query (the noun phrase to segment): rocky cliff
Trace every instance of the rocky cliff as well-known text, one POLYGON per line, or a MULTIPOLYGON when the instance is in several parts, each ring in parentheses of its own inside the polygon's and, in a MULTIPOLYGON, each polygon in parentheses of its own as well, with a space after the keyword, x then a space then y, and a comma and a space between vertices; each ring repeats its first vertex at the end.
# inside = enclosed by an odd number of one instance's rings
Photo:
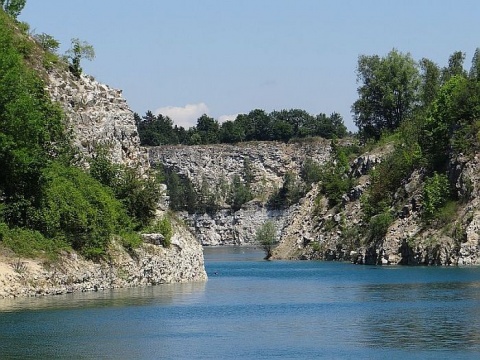
POLYGON ((331 206, 317 183, 297 204, 285 209, 272 210, 265 207, 265 200, 273 190, 282 186, 283 177, 288 170, 298 174, 306 158, 311 158, 323 165, 331 158, 330 142, 320 141, 315 143, 300 144, 254 143, 234 146, 226 145, 182 147, 159 147, 149 149, 150 161, 153 165, 160 163, 186 176, 199 186, 203 178, 215 187, 235 174, 243 175, 245 158, 249 161, 253 170, 256 199, 246 204, 239 210, 234 212, 227 206, 212 214, 180 214, 203 245, 254 244, 256 229, 267 220, 274 220, 279 234, 279 244, 273 255, 273 259, 313 259, 350 261, 362 264, 406 264, 467 265, 480 264, 480 194, 478 169, 480 165, 480 155, 468 158, 450 159, 449 176, 456 185, 459 200, 454 215, 447 223, 428 223, 422 217, 422 197, 426 174, 418 170, 402 183, 395 196, 395 213, 386 233, 381 239, 372 240, 367 231, 369 219, 365 219, 360 198, 370 185, 370 172, 392 151, 392 147, 387 145, 363 154, 351 161, 348 175, 354 180, 352 188, 343 194, 341 204, 331 206))
POLYGON ((62 294, 80 291, 96 291, 105 289, 153 285, 180 282, 203 281, 207 279, 204 267, 203 253, 202 249, 189 232, 176 225, 176 231, 173 237, 171 246, 167 248, 160 246, 146 243, 138 248, 128 252, 116 242, 112 243, 108 251, 105 261, 97 262, 87 261, 75 253, 67 252, 60 255, 59 260, 52 262, 44 262, 37 260, 16 258, 12 256, 6 257, 0 257, 0 298, 24 296, 37 296, 62 294))
POLYGON ((268 209, 265 203, 271 194, 283 186, 285 173, 290 172, 298 175, 305 160, 309 158, 320 164, 327 162, 331 155, 330 141, 323 139, 314 139, 309 141, 288 144, 276 142, 256 142, 233 145, 183 146, 165 146, 149 148, 149 159, 152 166, 161 164, 190 179, 198 189, 204 181, 208 183, 210 188, 221 188, 223 183, 230 183, 234 175, 245 178, 245 165, 247 161, 252 180, 252 191, 255 198, 237 211, 233 211, 226 204, 217 212, 213 214, 190 214, 183 212, 178 214, 183 218, 202 245, 239 245, 254 244, 256 231, 265 221, 270 220, 274 221, 279 231, 285 226, 285 222, 294 207, 290 209, 268 209))
MULTIPOLYGON (((362 264, 444 265, 480 265, 480 194, 478 169, 480 165, 480 158, 478 154, 471 159, 463 158, 452 159, 450 163, 449 175, 456 184, 458 198, 463 200, 458 203, 453 214, 447 222, 436 221, 427 223, 421 215, 425 174, 420 171, 415 171, 396 193, 397 205, 399 209, 383 238, 372 240, 364 230, 367 224, 363 213, 359 195, 369 186, 369 174, 356 168, 352 163, 352 173, 357 173, 358 185, 348 194, 344 194, 344 200, 340 206, 329 207, 325 197, 321 195, 316 187, 309 192, 297 210, 292 213, 283 230, 279 246, 275 249, 274 258, 281 259, 303 259, 344 260, 362 264)), ((375 163, 381 162, 381 156, 374 155, 375 163)))
MULTIPOLYGON (((173 227, 174 233, 171 247, 146 243, 129 253, 116 243, 112 245, 105 260, 98 262, 87 261, 75 253, 63 253, 58 260, 52 263, 19 258, 12 254, 0 257, 0 297, 30 296, 123 287, 151 285, 165 283, 192 281, 203 281, 207 279, 203 259, 203 249, 181 222, 175 222, 173 227)), ((83 166, 88 167, 87 159, 99 149, 106 150, 110 159, 115 163, 125 165, 136 169, 141 173, 145 173, 149 168, 147 151, 141 147, 133 115, 120 91, 95 81, 92 77, 83 75, 79 79, 60 69, 52 69, 48 74, 47 89, 53 100, 61 106, 65 113, 68 127, 72 134, 73 142, 81 155, 78 160, 83 166)))

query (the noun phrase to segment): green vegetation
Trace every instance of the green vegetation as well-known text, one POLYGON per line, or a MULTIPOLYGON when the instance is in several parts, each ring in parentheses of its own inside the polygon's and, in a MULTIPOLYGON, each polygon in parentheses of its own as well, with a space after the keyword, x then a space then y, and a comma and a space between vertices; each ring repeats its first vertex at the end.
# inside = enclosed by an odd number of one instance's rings
POLYGON ((156 116, 149 110, 143 118, 136 114, 136 122, 142 145, 151 146, 174 144, 194 145, 224 143, 234 143, 246 141, 282 141, 286 142, 299 138, 318 136, 329 139, 346 137, 347 130, 340 115, 336 113, 330 115, 320 114, 314 117, 303 110, 297 109, 274 111, 268 114, 263 110, 257 109, 247 114, 241 114, 233 121, 227 121, 221 124, 216 120, 204 114, 197 121, 197 125, 186 130, 182 127, 174 126, 171 119, 160 114, 156 116))
MULTIPOLYGON (((55 53, 59 43, 46 34, 35 36, 36 42, 17 31, 14 21, 0 10, 0 41, 2 48, 0 57, 0 158, 0 242, 20 255, 54 257, 61 249, 75 249, 89 258, 100 258, 104 255, 112 238, 116 235, 126 247, 132 248, 140 243, 139 236, 134 232, 150 224, 160 195, 158 180, 153 176, 142 177, 136 170, 111 164, 101 149, 90 164, 90 174, 74 166, 74 159, 78 158, 71 146, 64 124, 63 114, 58 105, 52 103, 39 74, 32 70, 32 53, 41 58, 36 60, 44 63, 56 57, 55 53)), ((20 2, 1 2, 3 6, 17 6, 20 2)), ((86 54, 81 49, 80 53, 72 53, 79 59, 86 54)), ((80 48, 85 44, 79 42, 80 48)))
POLYGON ((70 60, 69 68, 73 75, 79 78, 83 70, 80 65, 82 59, 91 60, 95 59, 95 52, 93 46, 88 43, 77 38, 73 38, 71 41, 71 48, 67 51, 66 56, 68 60, 70 60))
POLYGON ((265 253, 265 261, 271 258, 273 250, 277 243, 276 234, 276 230, 275 225, 273 221, 269 220, 264 223, 257 229, 256 234, 256 242, 260 244, 265 253))
POLYGON ((171 244, 171 240, 173 235, 173 231, 172 222, 170 215, 168 213, 159 220, 155 221, 153 224, 149 226, 144 229, 145 233, 158 233, 164 235, 164 246, 168 248, 171 244))
POLYGON ((464 53, 457 51, 451 55, 445 68, 441 68, 428 59, 422 59, 419 63, 413 62, 410 56, 393 51, 385 58, 373 57, 359 57, 359 79, 364 83, 359 89, 359 98, 353 108, 362 138, 379 140, 376 144, 387 143, 394 148, 371 173, 371 185, 368 190, 362 197, 362 206, 371 240, 382 234, 386 225, 392 220, 391 216, 403 206, 402 187, 416 169, 424 178, 422 214, 429 225, 444 226, 452 219, 456 212, 458 200, 452 190, 455 186, 456 177, 449 170, 448 164, 453 159, 463 157, 467 159, 478 151, 480 142, 480 85, 478 71, 480 49, 476 49, 469 73, 463 69, 464 53), (397 98, 402 92, 406 94, 402 103, 404 110, 388 107, 398 101, 381 104, 380 100, 397 98), (382 95, 378 98, 372 95, 378 92, 382 95), (396 67, 402 64, 402 72, 396 67))
POLYGON ((0 6, 5 12, 7 14, 14 18, 17 18, 25 6, 26 2, 26 0, 0 0, 0 6))
POLYGON ((283 183, 282 187, 272 194, 268 201, 267 206, 273 209, 280 209, 288 207, 298 202, 306 193, 306 189, 304 185, 296 175, 293 172, 289 171, 283 176, 283 183))

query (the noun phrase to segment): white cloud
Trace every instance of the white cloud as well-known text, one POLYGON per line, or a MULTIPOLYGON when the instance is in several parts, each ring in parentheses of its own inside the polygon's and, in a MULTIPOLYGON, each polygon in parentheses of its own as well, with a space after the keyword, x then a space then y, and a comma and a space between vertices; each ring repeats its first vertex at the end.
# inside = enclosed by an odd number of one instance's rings
POLYGON ((222 123, 228 120, 230 120, 232 121, 236 119, 239 114, 237 113, 238 114, 226 115, 221 115, 218 119, 219 123, 222 123))
POLYGON ((191 127, 196 125, 198 118, 204 114, 208 114, 209 112, 208 106, 202 102, 197 104, 188 104, 183 107, 179 107, 169 106, 160 108, 154 111, 156 115, 161 114, 170 117, 176 125, 181 126, 187 129, 191 127))

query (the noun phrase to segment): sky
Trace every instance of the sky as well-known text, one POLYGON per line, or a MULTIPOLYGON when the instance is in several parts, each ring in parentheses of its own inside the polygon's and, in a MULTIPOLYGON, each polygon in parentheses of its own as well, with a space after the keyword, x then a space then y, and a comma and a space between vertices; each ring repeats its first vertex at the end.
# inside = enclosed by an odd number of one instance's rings
POLYGON ((415 60, 425 57, 444 67, 453 51, 466 52, 465 68, 469 68, 474 51, 480 44, 480 0, 174 0, 28 0, 19 20, 28 22, 33 33, 51 35, 61 43, 60 54, 69 49, 71 38, 78 38, 93 45, 97 58, 81 63, 85 72, 101 82, 121 90, 131 109, 142 116, 148 110, 170 116, 176 124, 187 128, 195 125, 198 118, 204 113, 222 122, 255 109, 270 111, 297 108, 313 114, 338 112, 349 130, 356 131, 350 107, 357 98, 356 66, 359 55, 386 55, 394 48, 404 53, 410 53, 415 60))

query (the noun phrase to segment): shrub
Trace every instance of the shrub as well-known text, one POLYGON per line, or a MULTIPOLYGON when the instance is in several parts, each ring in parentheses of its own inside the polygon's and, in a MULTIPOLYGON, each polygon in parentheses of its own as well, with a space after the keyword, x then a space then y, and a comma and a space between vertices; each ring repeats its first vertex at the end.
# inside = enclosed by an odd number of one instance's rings
POLYGON ((143 232, 148 233, 159 233, 163 235, 164 237, 164 246, 168 248, 171 244, 171 239, 173 235, 173 229, 171 220, 169 216, 170 215, 166 215, 161 218, 161 219, 157 221, 153 224, 145 228, 144 228, 143 232))
POLYGON ((238 211, 242 205, 251 200, 253 197, 250 191, 248 184, 244 184, 238 175, 235 175, 231 183, 229 197, 228 201, 233 211, 238 211))
POLYGON ((4 244, 18 255, 28 257, 34 257, 42 255, 46 256, 48 258, 55 258, 59 250, 68 248, 68 245, 64 242, 58 239, 56 240, 47 238, 38 231, 28 229, 16 228, 11 229, 5 224, 0 224, 0 239, 4 244))
POLYGON ((86 257, 95 258, 103 255, 112 235, 119 232, 119 230, 131 228, 131 222, 126 213, 125 209, 120 202, 116 200, 111 190, 105 187, 78 168, 68 167, 54 163, 43 171, 43 185, 40 208, 37 217, 37 226, 47 237, 65 239, 73 248, 83 253, 86 257))
POLYGON ((308 185, 310 185, 318 182, 321 181, 322 177, 322 166, 317 163, 317 162, 310 158, 306 158, 304 162, 301 171, 300 175, 303 181, 308 185))
POLYGON ((256 234, 256 240, 262 247, 265 253, 265 259, 267 260, 271 258, 273 249, 277 243, 276 236, 276 229, 273 221, 266 221, 262 226, 257 229, 256 234))
POLYGON ((438 210, 446 203, 450 196, 450 188, 448 178, 442 174, 435 173, 432 177, 426 179, 423 192, 423 214, 426 219, 432 219, 435 215, 438 210))
POLYGON ((369 225, 369 230, 368 237, 370 241, 377 242, 383 239, 385 236, 389 227, 393 221, 393 217, 389 211, 373 216, 370 220, 369 225))

